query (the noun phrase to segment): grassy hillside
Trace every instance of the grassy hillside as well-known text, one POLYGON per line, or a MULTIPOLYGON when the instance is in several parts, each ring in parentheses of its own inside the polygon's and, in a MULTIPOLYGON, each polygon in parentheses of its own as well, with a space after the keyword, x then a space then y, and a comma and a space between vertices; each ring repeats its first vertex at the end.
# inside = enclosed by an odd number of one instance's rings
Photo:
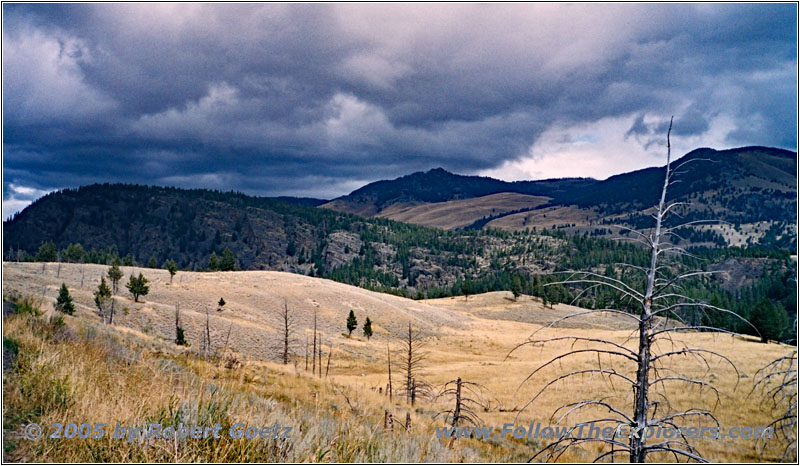
POLYGON ((551 199, 543 196, 533 196, 506 192, 468 199, 413 205, 394 204, 382 210, 377 216, 414 224, 449 229, 462 228, 470 225, 482 218, 517 209, 533 209, 546 203, 551 199))
MULTIPOLYGON (((51 269, 44 274, 44 299, 39 284, 22 274, 4 282, 4 297, 23 292, 17 312, 4 313, 4 460, 48 462, 294 462, 445 462, 526 461, 543 446, 542 439, 459 439, 450 446, 435 437, 435 428, 446 424, 436 413, 449 407, 448 400, 420 398, 413 407, 398 393, 390 401, 383 389, 387 385, 386 353, 388 345, 396 362, 403 353, 400 328, 411 313, 423 322, 428 308, 458 319, 425 332, 427 356, 418 377, 437 389, 456 376, 485 385, 491 401, 479 415, 485 425, 552 423, 550 413, 579 390, 597 397, 622 396, 604 379, 586 377, 578 384, 564 382, 528 410, 518 409, 555 374, 595 362, 578 356, 523 383, 530 370, 572 345, 569 341, 543 347, 529 347, 508 356, 511 349, 548 321, 573 311, 568 307, 543 308, 540 301, 525 295, 514 301, 508 292, 416 303, 405 299, 397 308, 387 304, 377 322, 395 322, 368 342, 359 334, 348 339, 341 335, 345 323, 324 319, 325 357, 332 342, 333 354, 328 375, 314 376, 305 370, 302 349, 293 353, 293 364, 282 365, 228 348, 216 357, 203 357, 191 335, 189 347, 179 347, 153 329, 146 329, 134 316, 148 313, 149 296, 141 306, 131 305, 128 320, 105 326, 85 307, 87 298, 79 285, 70 287, 79 306, 76 316, 57 315, 51 310, 56 287, 62 279, 51 269), (105 423, 109 425, 221 425, 223 433, 238 422, 251 426, 292 426, 291 439, 203 439, 128 441, 117 439, 41 439, 33 442, 20 437, 23 427, 32 421, 47 427, 54 423, 105 423), (395 416, 393 431, 383 429, 386 411, 395 416), (409 431, 403 428, 407 413, 412 423, 409 431)), ((718 405, 712 392, 667 389, 674 407, 712 406, 721 426, 763 426, 774 416, 754 397, 749 397, 751 375, 767 361, 784 353, 787 347, 707 333, 682 335, 681 339, 722 353, 735 363, 744 377, 738 381, 725 362, 714 360, 709 367, 690 358, 676 361, 691 376, 710 380, 724 393, 718 405)), ((233 297, 221 315, 237 322, 234 332, 247 325, 265 344, 276 340, 276 332, 256 320, 270 314, 270 297, 304 295, 324 308, 365 306, 379 313, 384 297, 334 283, 338 302, 327 302, 324 281, 317 279, 309 290, 303 277, 290 275, 276 288, 259 272, 221 273, 215 277, 216 289, 235 291, 254 302, 264 299, 261 316, 233 297)), ((733 462, 775 460, 782 445, 771 443, 762 455, 759 443, 750 439, 700 440, 695 445, 709 460, 733 462)), ((205 313, 197 299, 211 293, 206 282, 195 282, 187 272, 183 287, 166 284, 154 274, 153 299, 175 303, 188 312, 205 313)), ((607 321, 587 320, 576 327, 549 329, 547 336, 603 337, 630 346, 630 331, 621 328, 619 317, 607 321)), ((570 451, 562 460, 587 461, 598 451, 590 446, 570 451)), ((305 318, 314 302, 300 302, 291 307, 307 330, 305 318)), ((596 413, 588 412, 565 419, 563 425, 575 425, 596 413)), ((62 272, 71 284, 78 266, 62 265, 62 272)), ((212 332, 224 330, 226 321, 214 319, 212 332)), ((171 310, 153 306, 151 313, 171 314, 171 310)), ((394 367, 394 384, 403 378, 398 367, 394 367)), ((230 342, 241 339, 235 332, 230 342)))

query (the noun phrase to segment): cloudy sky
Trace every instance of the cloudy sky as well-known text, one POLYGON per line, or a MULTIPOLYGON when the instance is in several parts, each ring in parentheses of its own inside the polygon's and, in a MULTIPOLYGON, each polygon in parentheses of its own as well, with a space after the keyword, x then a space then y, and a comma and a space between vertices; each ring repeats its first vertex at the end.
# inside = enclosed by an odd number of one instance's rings
POLYGON ((3 5, 2 40, 3 115, 3 214, 4 218, 50 190, 108 181, 240 190, 249 194, 336 197, 369 182, 438 167, 465 174, 485 174, 509 180, 573 176, 601 177, 663 163, 666 121, 674 114, 673 149, 679 155, 698 147, 725 148, 758 145, 797 149, 797 12, 794 4, 607 4, 407 5, 309 4, 165 4, 3 5))

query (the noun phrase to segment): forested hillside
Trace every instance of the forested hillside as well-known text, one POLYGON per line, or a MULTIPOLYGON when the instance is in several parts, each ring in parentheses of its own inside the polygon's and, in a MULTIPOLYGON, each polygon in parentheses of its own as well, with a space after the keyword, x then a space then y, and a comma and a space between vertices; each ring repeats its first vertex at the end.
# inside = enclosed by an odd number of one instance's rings
MULTIPOLYGON (((4 260, 138 264, 150 267, 162 267, 170 258, 183 270, 278 270, 328 278, 366 288, 417 298, 465 295, 498 290, 511 290, 543 297, 549 302, 573 302, 584 307, 602 307, 620 297, 559 286, 543 286, 556 278, 553 272, 570 269, 595 269, 620 276, 628 272, 615 265, 622 262, 644 266, 648 254, 632 242, 609 240, 587 232, 576 235, 559 230, 440 230, 378 218, 369 218, 265 198, 251 197, 236 193, 125 185, 95 185, 72 190, 65 190, 45 196, 4 225, 4 260)), ((783 333, 796 314, 794 271, 796 266, 786 250, 770 243, 742 248, 692 248, 699 259, 694 263, 676 262, 674 267, 718 269, 719 277, 690 282, 691 292, 747 315, 758 310, 783 333)), ((713 320, 719 325, 739 329, 735 322, 722 315, 696 317, 713 320)))
MULTIPOLYGON (((406 211, 394 207, 421 206, 416 209, 421 212, 428 203, 433 211, 438 204, 458 199, 476 199, 471 229, 490 227, 509 229, 557 226, 575 232, 591 231, 609 225, 624 225, 638 229, 649 225, 651 218, 646 209, 652 207, 659 194, 665 167, 645 169, 614 176, 602 181, 590 179, 572 179, 508 182, 482 177, 457 175, 438 169, 408 175, 394 180, 373 183, 321 206, 330 209, 370 216, 377 215, 403 220, 406 211), (486 215, 480 209, 484 203, 482 197, 503 192, 548 197, 549 203, 534 203, 529 207, 509 206, 486 215)), ((764 147, 744 147, 721 151, 705 148, 694 150, 671 164, 680 171, 679 181, 671 187, 670 198, 687 202, 681 217, 682 221, 717 220, 727 222, 723 228, 694 227, 683 230, 688 241, 710 245, 740 244, 759 242, 772 242, 782 247, 794 249, 796 245, 797 203, 796 152, 764 147)), ((447 227, 447 223, 438 224, 428 220, 425 225, 447 227)))

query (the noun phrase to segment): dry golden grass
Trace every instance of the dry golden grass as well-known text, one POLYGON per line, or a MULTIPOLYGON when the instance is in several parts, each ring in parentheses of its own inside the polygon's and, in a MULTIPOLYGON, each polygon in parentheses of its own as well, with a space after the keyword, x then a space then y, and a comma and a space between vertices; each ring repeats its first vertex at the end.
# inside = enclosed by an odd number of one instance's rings
MULTIPOLYGON (((44 294, 41 308, 48 310, 62 279, 67 281, 80 309, 75 317, 65 317, 67 331, 49 322, 49 315, 38 318, 18 314, 4 319, 4 336, 20 348, 14 369, 4 376, 4 417, 5 459, 19 461, 526 461, 542 447, 541 440, 493 439, 489 441, 459 439, 451 450, 434 436, 434 427, 445 424, 433 415, 446 408, 446 403, 422 401, 413 408, 397 397, 391 402, 376 391, 387 384, 386 356, 387 344, 399 358, 401 329, 410 321, 426 330, 428 356, 420 377, 437 386, 456 377, 485 385, 493 397, 488 411, 479 413, 486 425, 552 423, 550 416, 559 405, 572 400, 613 396, 621 406, 630 406, 630 394, 600 378, 574 378, 556 385, 523 411, 519 411, 548 380, 573 369, 595 367, 597 359, 577 356, 551 366, 523 385, 524 378, 539 365, 570 348, 568 341, 510 351, 547 321, 577 310, 561 304, 550 310, 528 296, 513 302, 508 293, 416 302, 317 279, 269 272, 194 274, 181 272, 171 286, 165 271, 143 270, 154 283, 144 305, 130 305, 129 314, 111 326, 101 325, 88 306, 93 283, 84 276, 84 287, 72 286, 78 266, 63 264, 60 277, 55 277, 55 264, 48 264, 43 275, 40 264, 5 264, 3 294, 44 294), (127 425, 176 422, 269 425, 274 421, 297 427, 292 442, 227 440, 174 442, 161 440, 130 444, 109 439, 28 442, 17 437, 26 422, 119 422, 127 425), (254 337, 266 345, 275 341, 277 322, 258 315, 260 309, 281 303, 285 296, 300 314, 318 306, 326 342, 334 345, 329 378, 321 380, 303 371, 302 349, 297 349, 296 366, 260 360, 256 351, 242 352, 254 337), (250 333, 231 336, 234 353, 245 365, 227 370, 220 361, 199 358, 191 349, 179 348, 171 343, 172 308, 162 303, 177 302, 187 316, 195 303, 202 304, 221 293, 230 304, 212 323, 220 334, 233 322, 250 333), (367 342, 357 330, 351 339, 342 336, 347 309, 354 308, 361 319, 366 312, 383 329, 367 342), (392 434, 382 430, 384 409, 402 421, 411 412, 413 428, 407 434, 398 426, 392 434)), ((749 396, 754 371, 788 350, 785 346, 707 333, 679 335, 686 343, 717 351, 733 360, 743 377, 739 381, 727 364, 714 358, 708 368, 691 358, 675 359, 672 368, 714 384, 724 393, 718 406, 712 393, 674 384, 661 388, 677 409, 712 407, 722 426, 766 426, 772 417, 755 396, 749 396)), ((776 460, 777 444, 770 447, 762 458, 754 440, 695 440, 699 452, 712 461, 745 461, 776 460)), ((540 336, 597 336, 633 346, 624 318, 598 318, 580 320, 570 328, 552 328, 540 332, 540 336)), ((572 449, 562 461, 591 461, 598 450, 589 447, 572 449)), ((590 419, 594 413, 587 411, 559 423, 570 426, 590 419)), ((105 268, 86 267, 97 277, 105 268)), ((403 376, 394 370, 395 390, 403 376)), ((603 366, 613 365, 611 359, 601 358, 603 366)), ((617 371, 632 367, 613 363, 617 371)))
POLYGON ((574 223, 576 227, 587 226, 590 222, 599 218, 597 212, 591 209, 585 209, 570 205, 572 206, 556 206, 528 212, 523 212, 506 216, 493 220, 486 225, 487 227, 496 228, 513 231, 536 227, 540 230, 547 229, 557 226, 574 223))
POLYGON ((446 229, 453 229, 466 226, 484 217, 525 208, 533 208, 546 203, 551 198, 540 196, 534 196, 516 193, 500 193, 480 197, 443 202, 413 205, 394 204, 381 211, 377 216, 415 224, 446 229))
MULTIPOLYGON (((176 305, 180 307, 181 317, 187 340, 194 346, 199 346, 208 311, 213 345, 222 347, 230 327, 229 347, 249 359, 269 359, 274 356, 274 337, 281 326, 280 314, 286 301, 297 322, 297 338, 305 344, 305 330, 312 328, 313 311, 318 312, 318 326, 326 343, 350 348, 355 342, 342 336, 347 315, 352 308, 361 322, 368 315, 373 322, 374 339, 380 341, 400 332, 409 320, 415 326, 434 333, 450 327, 459 328, 468 324, 469 317, 460 312, 446 311, 426 303, 374 292, 328 280, 281 272, 218 272, 208 273, 178 272, 171 283, 167 270, 136 267, 122 267, 124 275, 116 297, 114 322, 124 327, 132 328, 169 341, 175 338, 174 317, 176 305), (142 272, 150 282, 150 292, 136 304, 124 286, 130 274, 142 272), (226 301, 223 311, 217 312, 220 296, 226 301)), ((28 294, 38 296, 51 303, 55 301, 61 282, 65 283, 74 299, 78 316, 98 320, 92 294, 109 267, 89 264, 21 263, 4 262, 3 294, 28 294)))

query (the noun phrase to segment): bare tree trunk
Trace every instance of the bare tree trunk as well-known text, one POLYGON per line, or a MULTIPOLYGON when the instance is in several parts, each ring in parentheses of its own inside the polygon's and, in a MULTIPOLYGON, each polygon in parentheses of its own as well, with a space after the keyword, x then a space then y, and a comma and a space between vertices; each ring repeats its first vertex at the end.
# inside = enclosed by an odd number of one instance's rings
POLYGON ((331 359, 331 355, 333 350, 332 347, 329 347, 329 352, 328 354, 326 367, 325 374, 325 378, 329 377, 328 376, 330 365, 331 359))
POLYGON ((229 325, 229 330, 228 330, 225 342, 223 349, 222 355, 223 357, 226 353, 228 345, 229 339, 231 333, 232 325, 232 321, 229 325))
POLYGON ((387 410, 385 410, 384 417, 384 429, 388 431, 393 431, 393 417, 391 413, 387 410))
POLYGON ((390 404, 392 401, 392 387, 391 364, 391 355, 388 343, 387 344, 387 356, 388 376, 389 382, 387 388, 387 392, 389 396, 390 400, 390 404))
POLYGON ((207 308, 206 310, 206 314, 207 320, 206 318, 205 339, 205 352, 207 356, 210 352, 211 348, 210 325, 209 320, 209 314, 207 308))
POLYGON ((318 354, 318 367, 319 371, 318 375, 321 379, 322 377, 322 358, 323 354, 322 343, 322 334, 321 332, 319 337, 318 354))
POLYGON ((111 298, 111 305, 109 319, 109 325, 113 324, 114 309, 115 305, 115 300, 113 296, 111 298))
POLYGON ((313 327, 313 334, 312 357, 312 375, 316 375, 316 365, 317 343, 317 311, 315 308, 314 312, 313 327))
POLYGON ((288 364, 289 352, 289 335, 290 331, 289 312, 288 305, 285 301, 284 306, 284 330, 283 361, 283 365, 288 364))
POLYGON ((412 331, 410 321, 408 325, 407 348, 407 359, 406 384, 407 402, 411 400, 412 386, 412 378, 413 358, 412 331))
POLYGON ((306 335, 305 354, 305 369, 306 373, 308 369, 308 357, 309 343, 309 339, 307 333, 306 335))
POLYGON ((462 379, 459 377, 456 382, 456 391, 455 395, 456 401, 454 410, 453 414, 452 427, 456 427, 460 418, 461 406, 461 393, 462 379))

